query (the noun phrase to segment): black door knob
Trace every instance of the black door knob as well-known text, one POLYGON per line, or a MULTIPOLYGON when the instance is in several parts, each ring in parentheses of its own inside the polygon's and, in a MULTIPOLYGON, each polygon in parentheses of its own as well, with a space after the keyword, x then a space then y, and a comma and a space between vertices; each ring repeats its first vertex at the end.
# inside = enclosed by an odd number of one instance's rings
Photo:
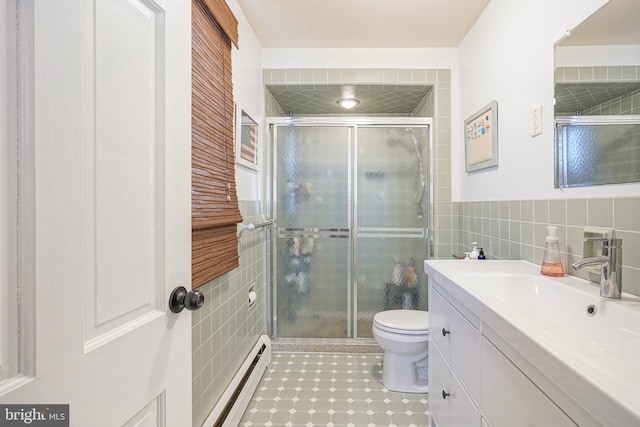
POLYGON ((195 290, 187 291, 185 287, 181 286, 175 288, 172 292, 170 297, 169 304, 170 310, 174 313, 179 313, 185 308, 189 310, 196 310, 202 307, 204 303, 204 296, 202 292, 195 290))
POLYGON ((450 393, 446 393, 443 389, 442 391, 442 395, 443 399, 445 399, 450 396, 450 393))
POLYGON ((446 337, 447 334, 450 334, 450 331, 449 331, 444 328, 442 328, 442 335, 446 337))

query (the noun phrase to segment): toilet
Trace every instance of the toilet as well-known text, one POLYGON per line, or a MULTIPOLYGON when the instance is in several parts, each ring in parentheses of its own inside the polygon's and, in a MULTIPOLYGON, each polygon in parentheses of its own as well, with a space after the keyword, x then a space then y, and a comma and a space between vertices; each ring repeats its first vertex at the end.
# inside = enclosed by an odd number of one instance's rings
POLYGON ((372 327, 373 336, 384 351, 382 383, 385 387, 392 391, 412 393, 428 393, 428 372, 427 368, 428 356, 428 311, 399 309, 385 311, 375 314, 372 327))

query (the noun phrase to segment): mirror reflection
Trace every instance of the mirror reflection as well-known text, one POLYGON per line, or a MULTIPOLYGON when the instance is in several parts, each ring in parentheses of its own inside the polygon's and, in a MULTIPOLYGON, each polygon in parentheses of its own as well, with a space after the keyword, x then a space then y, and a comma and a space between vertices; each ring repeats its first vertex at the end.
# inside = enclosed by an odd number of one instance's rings
POLYGON ((555 106, 556 126, 555 181, 556 187, 567 187, 640 181, 640 24, 640 2, 636 0, 611 0, 570 32, 568 36, 557 43, 555 50, 555 106))

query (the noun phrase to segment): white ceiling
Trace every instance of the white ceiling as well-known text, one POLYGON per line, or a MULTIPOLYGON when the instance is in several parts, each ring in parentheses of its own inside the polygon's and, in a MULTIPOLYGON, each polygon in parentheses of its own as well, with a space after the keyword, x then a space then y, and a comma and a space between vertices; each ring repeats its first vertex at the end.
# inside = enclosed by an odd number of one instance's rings
POLYGON ((614 45, 631 45, 640 44, 640 0, 611 0, 580 24, 570 31, 570 35, 557 45, 566 46, 614 45))
POLYGON ((490 0, 238 0, 263 48, 400 48, 457 47, 490 0))

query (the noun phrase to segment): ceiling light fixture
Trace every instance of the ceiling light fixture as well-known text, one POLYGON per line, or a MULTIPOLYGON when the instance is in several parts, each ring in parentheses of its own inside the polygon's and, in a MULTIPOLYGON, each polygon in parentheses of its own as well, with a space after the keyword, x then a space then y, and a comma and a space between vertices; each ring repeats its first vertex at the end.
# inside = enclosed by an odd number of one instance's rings
POLYGON ((360 103, 359 99, 353 98, 339 98, 341 99, 337 100, 337 104, 346 109, 350 109, 354 107, 360 103))

